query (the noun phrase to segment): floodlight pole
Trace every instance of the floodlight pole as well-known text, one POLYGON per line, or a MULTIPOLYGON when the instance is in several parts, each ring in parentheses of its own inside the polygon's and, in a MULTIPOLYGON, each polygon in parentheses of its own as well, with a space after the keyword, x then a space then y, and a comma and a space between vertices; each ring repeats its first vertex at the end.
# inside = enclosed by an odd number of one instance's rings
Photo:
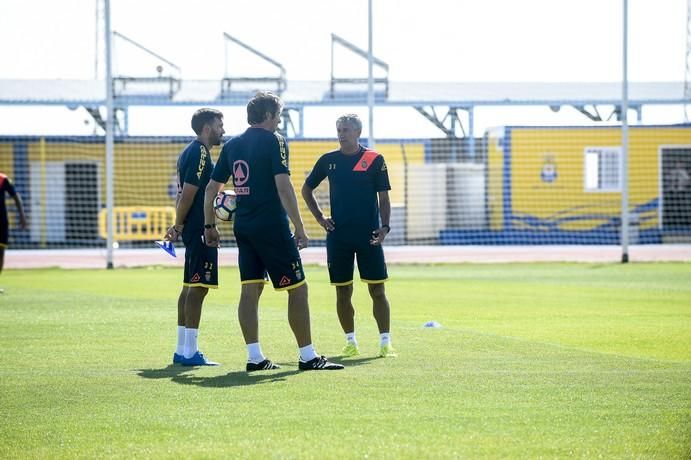
POLYGON ((621 119, 621 135, 622 139, 621 154, 621 188, 622 192, 621 211, 621 240, 622 252, 621 263, 629 263, 629 182, 628 149, 629 139, 627 111, 628 113, 628 0, 623 0, 623 67, 622 90, 621 119))
POLYGON ((105 60, 106 76, 105 80, 106 86, 106 106, 107 110, 105 130, 106 144, 106 203, 107 215, 106 219, 107 231, 107 268, 110 269, 114 268, 113 261, 114 227, 114 213, 113 211, 114 203, 114 118, 115 114, 113 97, 112 68, 112 41, 110 7, 110 0, 105 0, 104 8, 105 10, 105 60))
POLYGON ((368 0, 368 91, 367 95, 368 107, 369 130, 368 141, 368 148, 374 149, 375 145, 374 128, 374 89, 373 66, 373 27, 372 0, 368 0))

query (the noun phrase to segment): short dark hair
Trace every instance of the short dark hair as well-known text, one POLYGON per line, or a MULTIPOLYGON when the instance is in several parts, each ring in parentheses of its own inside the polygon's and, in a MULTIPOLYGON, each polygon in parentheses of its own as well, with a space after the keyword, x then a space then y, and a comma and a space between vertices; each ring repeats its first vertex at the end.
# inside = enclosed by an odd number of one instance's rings
POLYGON ((281 112, 283 107, 283 103, 279 96, 269 91, 261 91, 256 93, 254 97, 249 102, 247 106, 247 120, 250 125, 258 124, 265 121, 267 112, 275 115, 281 112))
POLYGON ((206 124, 210 124, 215 118, 222 119, 224 114, 218 110, 210 108, 201 108, 196 111, 193 115, 191 121, 191 126, 193 130, 197 135, 201 135, 203 129, 206 124))

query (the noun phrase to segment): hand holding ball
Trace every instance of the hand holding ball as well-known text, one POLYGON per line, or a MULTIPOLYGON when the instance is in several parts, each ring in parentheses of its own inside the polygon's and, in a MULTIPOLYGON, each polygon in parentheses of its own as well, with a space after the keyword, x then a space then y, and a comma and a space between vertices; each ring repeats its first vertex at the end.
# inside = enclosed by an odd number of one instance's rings
POLYGON ((223 221, 232 221, 237 206, 236 201, 236 193, 232 190, 225 190, 219 193, 218 193, 214 201, 214 211, 217 218, 223 221))

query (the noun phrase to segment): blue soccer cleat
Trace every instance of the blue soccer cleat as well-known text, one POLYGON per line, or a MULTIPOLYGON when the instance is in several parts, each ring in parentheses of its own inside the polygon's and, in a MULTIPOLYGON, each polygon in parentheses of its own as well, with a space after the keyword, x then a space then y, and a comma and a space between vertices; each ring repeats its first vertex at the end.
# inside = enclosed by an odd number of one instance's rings
POLYGON ((214 362, 206 359, 203 354, 198 350, 192 357, 188 358, 183 358, 181 362, 182 366, 217 366, 221 363, 214 362))
POLYGON ((184 359, 184 356, 180 354, 176 353, 174 353, 173 356, 173 364, 181 364, 184 359))

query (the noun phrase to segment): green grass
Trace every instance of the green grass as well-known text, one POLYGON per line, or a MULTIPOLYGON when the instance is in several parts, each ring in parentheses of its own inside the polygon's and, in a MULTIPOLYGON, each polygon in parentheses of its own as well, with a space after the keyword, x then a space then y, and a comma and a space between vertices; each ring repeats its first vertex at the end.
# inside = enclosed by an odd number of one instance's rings
MULTIPOLYGON (((223 363, 221 367, 191 369, 169 366, 175 342, 176 301, 181 279, 181 269, 63 270, 6 270, 0 277, 5 294, 0 296, 0 347, 3 353, 0 368, 0 458, 188 457, 199 458, 572 458, 689 458, 691 454, 691 264, 588 265, 584 264, 509 264, 485 265, 392 266, 387 290, 392 306, 392 336, 400 357, 376 360, 378 337, 365 287, 356 282, 357 327, 362 356, 341 361, 348 367, 342 372, 298 373, 296 363, 297 350, 286 319, 286 295, 266 289, 260 312, 262 345, 266 354, 283 366, 282 370, 248 375, 244 371, 245 349, 237 322, 238 275, 235 268, 221 268, 222 288, 209 294, 203 316, 199 345, 208 356, 223 363), (420 327, 430 319, 443 324, 441 330, 420 327)), ((318 351, 334 357, 344 343, 334 309, 334 292, 322 267, 306 267, 310 286, 313 336, 318 351)))

